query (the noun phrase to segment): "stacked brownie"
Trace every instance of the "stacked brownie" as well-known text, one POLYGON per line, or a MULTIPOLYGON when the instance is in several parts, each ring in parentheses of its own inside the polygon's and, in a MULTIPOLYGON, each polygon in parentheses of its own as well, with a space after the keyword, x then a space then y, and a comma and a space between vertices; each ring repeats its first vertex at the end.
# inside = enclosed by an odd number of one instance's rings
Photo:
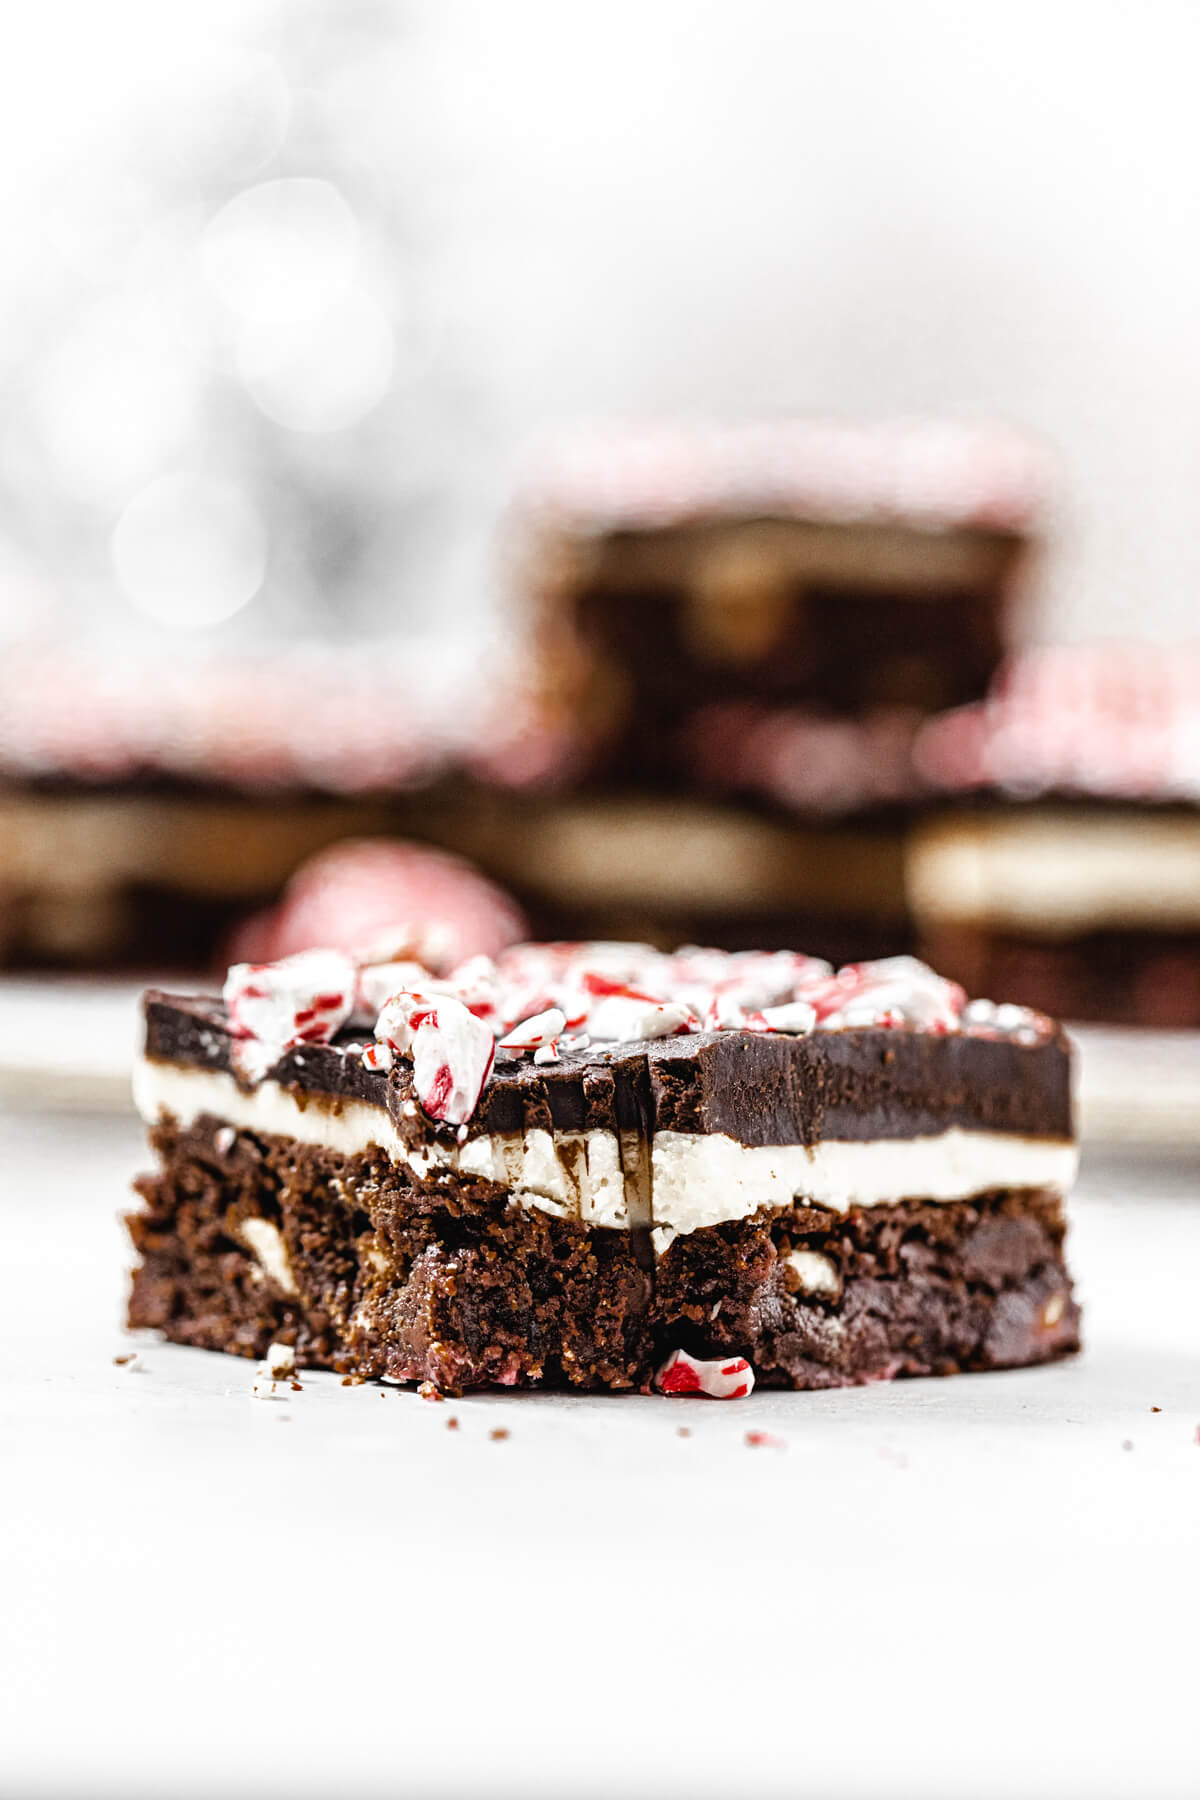
POLYGON ((1046 480, 1041 453, 1009 430, 934 422, 852 423, 784 420, 739 426, 659 426, 578 437, 552 454, 523 490, 512 527, 514 578, 531 624, 538 704, 575 789, 568 803, 541 802, 535 825, 549 838, 562 829, 583 846, 566 880, 533 874, 543 893, 522 893, 534 916, 565 928, 622 931, 652 926, 665 942, 696 934, 728 944, 803 941, 833 957, 905 948, 909 935, 903 872, 903 826, 923 788, 911 758, 916 731, 932 712, 982 697, 1006 647, 1046 480), (603 842, 651 840, 705 842, 717 870, 742 869, 711 898, 689 876, 669 893, 640 856, 613 856, 603 842))
POLYGON ((949 800, 914 831, 907 849, 907 887, 920 942, 939 964, 968 985, 1075 1018, 1165 1027, 1200 1027, 1200 651, 1114 644, 1029 651, 1011 662, 985 702, 953 711, 924 727, 915 754, 924 779, 949 800))
POLYGON ((923 714, 982 696, 1007 641, 1007 611, 1045 482, 1040 458, 1027 442, 1006 431, 927 421, 865 424, 783 420, 743 426, 633 428, 578 438, 550 457, 522 498, 526 590, 533 599, 557 698, 593 733, 596 765, 638 780, 689 779, 698 718, 712 705, 813 708, 822 716, 869 722, 876 709, 911 709, 923 714))
POLYGON ((455 683, 404 644, 320 652, 297 645, 257 660, 146 666, 30 649, 0 668, 0 959, 46 964, 205 966, 241 918, 273 901, 299 864, 335 840, 390 832, 468 855, 517 894, 538 934, 754 944, 803 941, 833 959, 900 952, 913 944, 905 890, 902 827, 920 790, 912 759, 914 734, 931 709, 980 697, 1003 646, 1043 481, 1039 455, 1010 433, 955 425, 780 422, 737 427, 665 427, 578 439, 524 490, 514 515, 528 655, 512 658, 526 679, 511 682, 493 665, 455 683))
POLYGON ((1074 1172, 1068 1043, 1052 1021, 1024 1009, 974 1001, 911 958, 834 969, 808 956, 559 943, 522 945, 438 979, 414 964, 369 962, 327 951, 230 971, 222 999, 149 994, 137 1094, 159 1162, 129 1223, 140 1254, 129 1319, 180 1342, 256 1356, 283 1342, 305 1363, 454 1390, 497 1383, 738 1394, 754 1384, 813 1387, 1040 1362, 1076 1348, 1079 1320, 1063 1260, 1064 1198, 1074 1172))
POLYGON ((0 961, 91 967, 119 964, 203 967, 227 932, 249 909, 272 901, 303 860, 340 839, 402 828, 407 795, 444 778, 451 756, 449 733, 429 682, 414 679, 410 661, 395 654, 287 649, 260 659, 149 667, 56 648, 11 653, 0 669, 0 961), (406 704, 398 708, 394 697, 407 682, 406 704))

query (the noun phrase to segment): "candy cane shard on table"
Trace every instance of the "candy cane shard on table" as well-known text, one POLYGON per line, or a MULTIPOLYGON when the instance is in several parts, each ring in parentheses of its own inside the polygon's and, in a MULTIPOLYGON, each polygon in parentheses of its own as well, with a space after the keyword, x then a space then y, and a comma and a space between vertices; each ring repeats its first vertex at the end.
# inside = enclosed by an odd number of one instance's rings
POLYGON ((1041 1362, 1077 1348, 1079 1319, 1063 1257, 1064 1201, 1075 1172, 1068 1042, 1049 1018, 975 999, 909 957, 835 969, 803 954, 684 949, 669 955, 628 943, 524 944, 440 976, 415 966, 321 951, 230 971, 223 999, 149 992, 136 1090, 158 1162, 128 1223, 140 1255, 129 1318, 176 1341, 262 1358, 271 1344, 291 1345, 297 1363, 457 1390, 483 1386, 575 1386, 742 1398, 756 1386, 817 1387, 1041 1362))

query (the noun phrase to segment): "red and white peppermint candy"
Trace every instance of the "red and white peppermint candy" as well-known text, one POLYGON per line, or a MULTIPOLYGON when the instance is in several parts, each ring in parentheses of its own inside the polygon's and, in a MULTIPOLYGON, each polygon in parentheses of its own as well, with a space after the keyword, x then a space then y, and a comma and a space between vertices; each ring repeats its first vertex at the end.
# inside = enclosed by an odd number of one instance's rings
POLYGON ((708 1030, 787 1033, 878 1027, 1010 1037, 1034 1043, 1054 1030, 1049 1021, 1024 1009, 966 1002, 962 989, 910 956, 849 965, 834 973, 825 963, 790 952, 726 952, 690 947, 670 955, 636 944, 552 943, 513 946, 492 959, 478 954, 440 978, 413 961, 312 951, 271 964, 240 964, 231 970, 225 989, 242 1072, 263 1074, 289 1044, 327 1042, 355 1008, 360 1019, 374 1025, 377 1043, 361 1052, 365 1069, 387 1071, 397 1055, 412 1058, 417 1094, 430 1117, 460 1126, 470 1118, 490 1072, 496 1045, 544 1064, 594 1043, 631 1043, 708 1030))
POLYGON ((755 1382, 754 1372, 749 1362, 742 1356, 713 1360, 696 1359, 683 1349, 676 1349, 655 1374, 655 1384, 662 1393, 671 1395, 702 1394, 719 1399, 745 1398, 752 1392, 755 1382))
POLYGON ((915 958, 904 956, 842 967, 834 977, 813 986, 803 988, 799 996, 814 1006, 819 1024, 826 1029, 884 1026, 906 1026, 938 1032, 958 1030, 966 997, 961 987, 940 977, 915 958))
POLYGON ((287 1049, 301 1043, 328 1043, 349 1017, 354 1004, 355 968, 349 958, 335 951, 311 951, 270 964, 235 964, 228 972, 223 990, 235 1039, 242 1044, 238 1059, 248 1070, 252 1064, 263 1072, 287 1049))
POLYGON ((381 1008, 390 996, 401 991, 412 991, 430 986, 440 986, 422 964, 412 961, 399 960, 395 961, 363 961, 358 966, 356 989, 356 1013, 373 1025, 381 1008))
POLYGON ((495 1042, 491 1029, 452 996, 437 993, 403 992, 391 996, 381 1008, 375 1037, 395 1055, 412 1056, 414 1089, 427 1116, 452 1125, 465 1125, 473 1114, 494 1062, 495 1042))
POLYGON ((445 980, 433 983, 439 990, 448 992, 477 1017, 489 1024, 496 1035, 503 1030, 499 1009, 501 994, 501 986, 496 966, 490 957, 481 954, 470 958, 456 968, 445 980))
POLYGON ((624 1042, 648 1040, 699 1030, 702 1024, 689 1005, 646 998, 634 998, 623 994, 604 997, 587 1016, 587 1032, 593 1040, 624 1042))
POLYGON ((962 1029, 970 1036, 1009 1037, 1020 1043, 1034 1043, 1053 1033, 1054 1025, 1050 1018, 1032 1009, 1013 1003, 997 1004, 985 999, 971 1000, 964 1008, 961 1020, 962 1029))
POLYGON ((747 1030, 792 1035, 807 1035, 814 1029, 817 1017, 815 1008, 805 1001, 793 1001, 788 1003, 763 1009, 748 1016, 745 1023, 747 1030))
POLYGON ((513 1051, 538 1050, 555 1042, 565 1028, 566 1022, 565 1015, 559 1007, 552 1007, 524 1021, 500 1040, 500 1048, 513 1051))

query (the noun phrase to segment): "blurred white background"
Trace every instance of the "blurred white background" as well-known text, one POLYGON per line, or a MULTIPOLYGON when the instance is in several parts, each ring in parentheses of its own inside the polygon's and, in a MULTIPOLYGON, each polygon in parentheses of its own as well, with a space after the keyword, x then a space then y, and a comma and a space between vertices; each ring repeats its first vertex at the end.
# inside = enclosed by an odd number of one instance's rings
POLYGON ((731 414, 801 410, 999 414, 1042 432, 1062 455, 1062 498, 1035 627, 1040 636, 1187 636, 1199 624, 1200 116, 1194 101, 1200 10, 1188 0, 1128 4, 861 0, 841 9, 800 0, 614 0, 602 7, 537 0, 296 0, 292 3, 44 0, 11 21, 0 76, 0 633, 59 632, 198 650, 303 631, 339 639, 349 630, 464 636, 490 612, 492 523, 530 441, 575 419, 660 409, 731 414))

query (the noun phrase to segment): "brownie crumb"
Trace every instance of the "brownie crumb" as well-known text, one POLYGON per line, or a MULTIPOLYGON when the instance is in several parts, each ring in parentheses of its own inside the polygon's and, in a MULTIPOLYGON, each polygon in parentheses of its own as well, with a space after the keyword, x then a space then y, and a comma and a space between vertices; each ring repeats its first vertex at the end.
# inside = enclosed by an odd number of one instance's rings
POLYGON ((451 1416, 446 1421, 446 1428, 449 1430, 457 1430, 459 1427, 459 1422, 457 1416, 451 1416))
POLYGON ((495 1428, 488 1434, 493 1441, 499 1441, 508 1439, 510 1435, 509 1429, 504 1428, 495 1428))
POLYGON ((1158 1406, 1150 1406, 1150 1413, 1162 1413, 1162 1408, 1158 1406))
POLYGON ((364 1385, 365 1377, 354 1374, 347 1374, 342 1377, 341 1385, 346 1386, 364 1385))
POLYGON ((682 1438, 688 1438, 692 1435, 691 1428, 684 1426, 677 1427, 676 1435, 682 1438))
POLYGON ((138 1352, 131 1352, 114 1356, 112 1359, 114 1365, 120 1367, 135 1365, 138 1361, 138 1352))
POLYGON ((417 1393, 425 1401, 440 1403, 444 1400, 444 1396, 432 1381, 424 1380, 418 1386, 417 1393))

